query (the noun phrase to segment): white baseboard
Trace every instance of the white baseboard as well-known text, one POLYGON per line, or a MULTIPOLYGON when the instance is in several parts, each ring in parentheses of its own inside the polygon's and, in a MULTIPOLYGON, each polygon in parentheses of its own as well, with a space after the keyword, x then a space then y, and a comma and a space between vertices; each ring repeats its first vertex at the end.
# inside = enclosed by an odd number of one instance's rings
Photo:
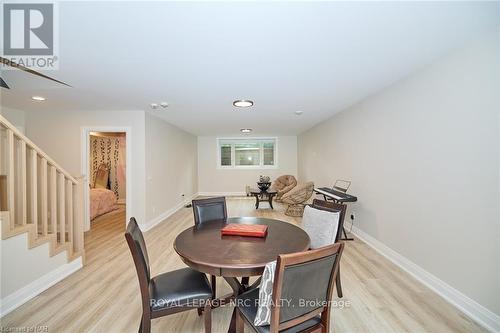
POLYGON ((416 279, 438 294, 454 306, 469 316, 485 328, 493 332, 500 332, 500 316, 494 313, 475 301, 454 288, 422 268, 376 239, 353 225, 352 233, 364 242, 393 263, 411 275, 416 279))
POLYGON ((82 267, 82 257, 80 257, 46 274, 22 288, 7 296, 0 300, 0 317, 4 316, 41 293, 55 284, 73 273, 82 267))
POLYGON ((187 199, 173 207, 162 213, 148 222, 144 224, 139 224, 140 229, 144 232, 149 230, 163 221, 169 217, 189 203, 190 203, 192 199, 196 198, 199 194, 197 193, 192 196, 192 197, 187 199))
POLYGON ((199 192, 198 195, 201 196, 246 196, 246 192, 242 191, 243 192, 199 192))

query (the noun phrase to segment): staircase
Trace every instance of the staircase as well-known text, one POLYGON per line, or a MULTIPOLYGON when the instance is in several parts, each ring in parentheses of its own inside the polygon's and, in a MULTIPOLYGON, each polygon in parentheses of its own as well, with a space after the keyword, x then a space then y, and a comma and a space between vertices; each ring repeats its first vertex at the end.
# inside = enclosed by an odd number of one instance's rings
POLYGON ((0 213, 1 235, 2 240, 27 232, 28 245, 30 249, 45 243, 49 243, 49 255, 53 256, 66 250, 68 262, 80 257, 84 258, 83 219, 83 179, 75 179, 4 118, 0 114, 0 213))

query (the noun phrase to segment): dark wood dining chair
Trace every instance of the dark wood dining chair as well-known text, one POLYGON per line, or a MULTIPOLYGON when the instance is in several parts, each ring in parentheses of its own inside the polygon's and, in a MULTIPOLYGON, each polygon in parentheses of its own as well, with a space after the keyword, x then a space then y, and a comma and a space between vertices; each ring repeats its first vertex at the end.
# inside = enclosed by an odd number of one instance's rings
MULTIPOLYGON (((337 231, 335 238, 335 243, 339 242, 342 238, 342 233, 344 229, 344 221, 347 209, 347 207, 345 204, 327 201, 316 199, 314 199, 311 206, 314 208, 323 210, 331 212, 340 212, 339 221, 337 231)), ((341 284, 340 263, 339 264, 338 273, 336 277, 336 282, 337 296, 341 299, 343 296, 341 284)))
MULTIPOLYGON (((200 225, 214 221, 227 220, 227 209, 225 197, 213 197, 215 198, 198 199, 192 200, 192 204, 193 210, 195 227, 196 226, 200 225)), ((213 275, 211 275, 212 296, 215 300, 216 294, 216 277, 213 275)))
POLYGON ((192 204, 194 216, 194 221, 195 225, 199 225, 207 222, 225 220, 227 219, 227 209, 225 197, 213 197, 215 198, 198 199, 192 200, 192 204))
POLYGON ((333 286, 338 269, 338 265, 343 251, 344 243, 337 243, 313 250, 278 256, 272 293, 271 312, 271 321, 269 326, 255 326, 254 321, 257 311, 259 295, 259 288, 244 293, 237 297, 236 326, 237 333, 243 333, 245 324, 249 326, 257 333, 299 332, 318 333, 329 333, 331 305, 333 286), (283 303, 279 300, 288 300, 283 303))
POLYGON ((150 269, 148 256, 145 241, 136 221, 132 216, 126 230, 125 237, 133 258, 138 277, 143 309, 141 322, 139 328, 139 333, 149 333, 151 330, 151 321, 152 319, 188 310, 198 309, 198 313, 201 313, 200 308, 204 308, 204 324, 206 333, 211 333, 211 308, 212 290, 206 275, 189 268, 181 269, 161 274, 154 277, 150 277, 150 269))

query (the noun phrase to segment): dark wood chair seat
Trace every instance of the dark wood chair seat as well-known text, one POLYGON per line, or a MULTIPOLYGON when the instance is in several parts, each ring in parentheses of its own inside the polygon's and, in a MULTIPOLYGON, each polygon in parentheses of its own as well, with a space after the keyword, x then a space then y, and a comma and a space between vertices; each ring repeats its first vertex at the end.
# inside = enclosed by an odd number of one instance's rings
MULTIPOLYGON (((244 318, 247 323, 253 323, 255 317, 257 313, 258 304, 259 296, 259 290, 260 289, 256 288, 240 295, 237 299, 237 302, 244 302, 241 304, 247 304, 248 306, 241 307, 240 310, 241 314, 244 318)), ((321 323, 321 319, 320 315, 310 319, 288 329, 279 332, 281 333, 296 333, 305 331, 321 323)), ((250 325, 256 333, 270 333, 270 325, 264 326, 258 326, 250 325)))
POLYGON ((151 279, 149 288, 150 294, 150 298, 156 301, 151 304, 152 312, 156 311, 171 308, 178 306, 183 306, 204 305, 204 302, 212 297, 212 292, 210 284, 205 274, 195 271, 190 268, 185 268, 158 275, 151 279))

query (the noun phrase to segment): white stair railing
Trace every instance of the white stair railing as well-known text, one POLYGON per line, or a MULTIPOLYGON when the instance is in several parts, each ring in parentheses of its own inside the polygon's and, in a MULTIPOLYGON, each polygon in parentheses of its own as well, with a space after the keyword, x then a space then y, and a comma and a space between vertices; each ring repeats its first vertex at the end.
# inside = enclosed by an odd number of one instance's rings
POLYGON ((83 220, 83 178, 76 179, 61 167, 0 114, 0 204, 2 231, 3 239, 25 232, 29 233, 29 246, 32 247, 50 241, 51 256, 65 250, 70 260, 84 255, 83 220))

